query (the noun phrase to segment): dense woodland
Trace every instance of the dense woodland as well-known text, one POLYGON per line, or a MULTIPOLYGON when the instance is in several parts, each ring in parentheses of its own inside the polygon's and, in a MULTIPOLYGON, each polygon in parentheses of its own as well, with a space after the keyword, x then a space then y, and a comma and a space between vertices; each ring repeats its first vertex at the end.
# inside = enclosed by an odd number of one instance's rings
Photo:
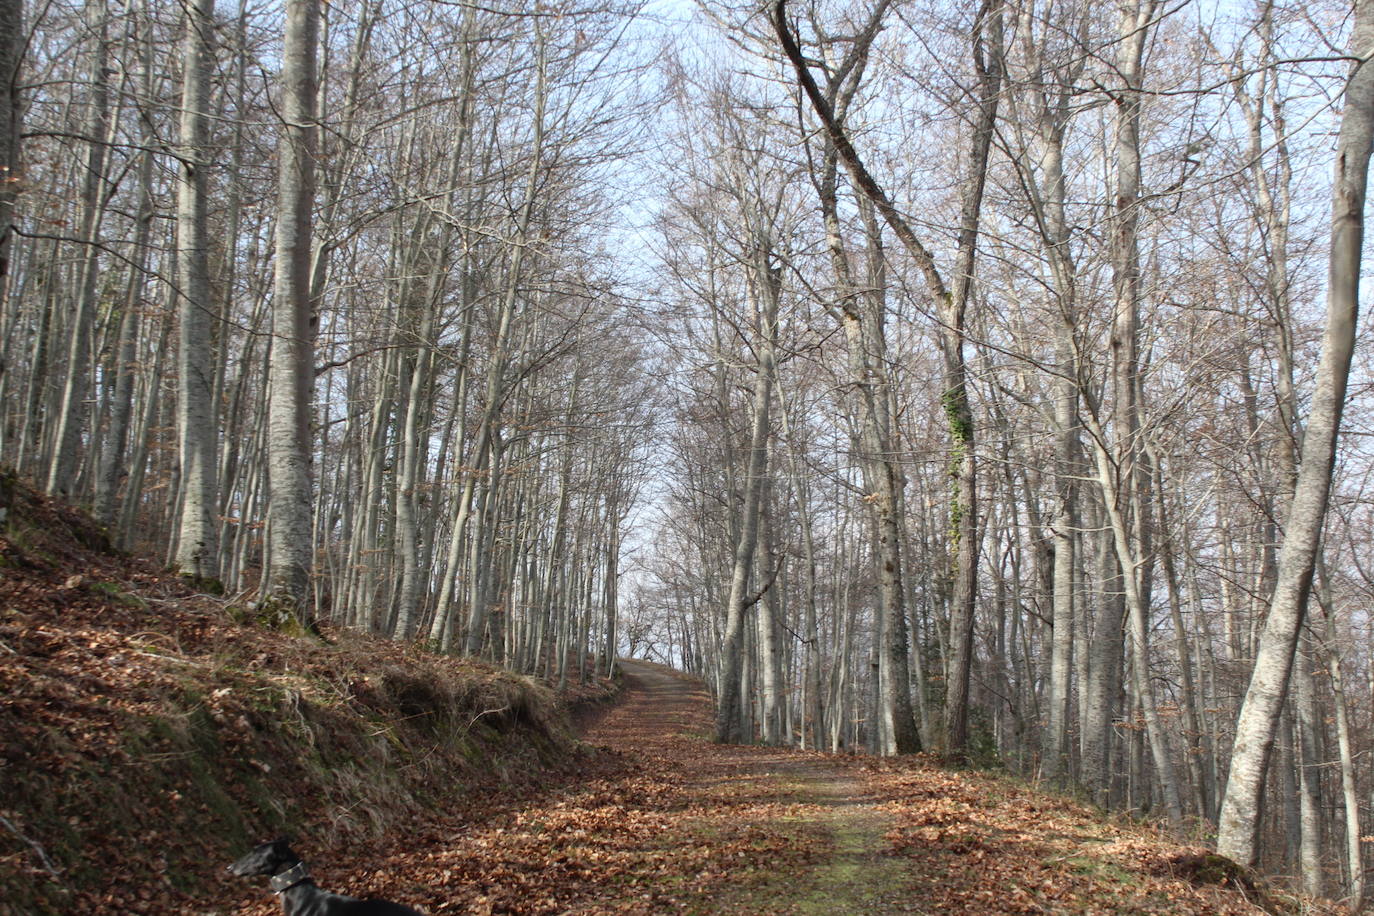
POLYGON ((1374 99, 1374 2, 1088 0, 777 0, 772 3, 464 0, 0 0, 0 460, 53 493, 89 507, 123 548, 147 552, 265 618, 350 625, 564 682, 609 669, 618 652, 656 657, 706 677, 718 700, 717 738, 889 755, 926 750, 1042 779, 1099 803, 1216 839, 1220 851, 1321 894, 1361 900, 1374 805, 1374 460, 1368 323, 1356 313, 1374 99))

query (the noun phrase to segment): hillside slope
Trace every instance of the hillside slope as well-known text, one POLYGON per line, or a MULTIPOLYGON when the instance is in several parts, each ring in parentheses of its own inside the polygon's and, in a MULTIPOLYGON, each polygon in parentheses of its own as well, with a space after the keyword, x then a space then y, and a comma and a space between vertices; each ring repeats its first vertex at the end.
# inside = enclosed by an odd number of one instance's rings
POLYGON ((223 874, 224 865, 252 843, 285 831, 309 836, 312 849, 365 847, 393 829, 442 808, 477 816, 494 801, 493 785, 510 795, 579 765, 588 752, 573 739, 565 710, 549 691, 531 681, 481 664, 438 656, 345 632, 295 636, 235 620, 252 615, 211 596, 196 594, 174 576, 109 551, 100 530, 81 514, 48 500, 6 476, 0 479, 0 506, 8 507, 0 538, 0 916, 36 913, 202 913, 206 900, 242 898, 249 888, 223 874))

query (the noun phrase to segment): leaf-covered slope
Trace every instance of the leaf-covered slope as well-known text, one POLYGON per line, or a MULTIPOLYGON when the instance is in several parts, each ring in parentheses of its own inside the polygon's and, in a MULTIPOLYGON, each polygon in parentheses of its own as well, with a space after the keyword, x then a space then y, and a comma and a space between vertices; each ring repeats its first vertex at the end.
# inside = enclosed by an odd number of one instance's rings
POLYGON ((100 531, 81 514, 37 495, 6 477, 0 495, 9 512, 0 532, 0 883, 0 914, 200 912, 206 899, 242 897, 246 888, 223 874, 225 864, 253 841, 287 830, 307 834, 313 847, 364 842, 439 807, 481 804, 488 786, 545 778, 550 767, 567 766, 581 754, 569 733, 566 714, 546 689, 500 670, 341 632, 298 637, 237 622, 238 613, 219 599, 194 593, 172 575, 108 551, 100 531))

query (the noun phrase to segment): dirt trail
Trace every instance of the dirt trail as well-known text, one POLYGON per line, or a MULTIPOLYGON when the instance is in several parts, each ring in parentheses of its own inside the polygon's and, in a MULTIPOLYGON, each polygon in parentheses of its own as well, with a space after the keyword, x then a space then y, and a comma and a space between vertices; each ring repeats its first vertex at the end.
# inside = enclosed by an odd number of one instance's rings
MULTIPOLYGON (((837 913, 922 913, 913 901, 911 877, 884 836, 895 828, 894 820, 851 768, 839 765, 833 758, 783 749, 710 744, 710 702, 700 685, 668 669, 641 662, 623 662, 627 688, 627 700, 585 735, 587 741, 650 757, 656 764, 677 769, 686 808, 693 812, 681 825, 692 841, 749 844, 738 851, 740 869, 675 902, 692 912, 837 913)), ((693 874, 679 876, 690 884, 693 874)))
MULTIPOLYGON (((585 755, 582 772, 554 786, 534 786, 523 792, 473 793, 456 809, 436 811, 388 830, 386 844, 353 844, 306 852, 322 887, 340 892, 399 900, 430 914, 668 914, 943 914, 982 916, 997 914, 1259 914, 1242 892, 1190 883, 1174 872, 1181 849, 1146 829, 1111 823, 1092 810, 996 774, 954 772, 924 760, 839 757, 786 749, 716 745, 710 740, 712 704, 699 683, 659 666, 625 661, 626 696, 583 735, 599 751, 585 755)), ((225 910, 207 907, 203 912, 266 916, 279 911, 258 887, 225 910)))

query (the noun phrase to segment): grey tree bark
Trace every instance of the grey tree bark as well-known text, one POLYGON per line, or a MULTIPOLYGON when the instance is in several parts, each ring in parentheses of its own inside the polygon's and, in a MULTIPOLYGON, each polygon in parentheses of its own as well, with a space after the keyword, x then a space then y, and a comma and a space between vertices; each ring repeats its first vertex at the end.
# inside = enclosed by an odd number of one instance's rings
POLYGON ((314 198, 316 130, 316 53, 319 29, 319 0, 287 0, 285 38, 281 76, 281 133, 278 145, 278 186, 272 340, 269 372, 268 445, 270 577, 262 596, 290 613, 301 614, 306 610, 313 564, 310 461, 310 403, 314 377, 313 354, 314 327, 311 294, 312 216, 314 198))
POLYGON ((747 468, 727 606, 727 614, 721 649, 721 669, 718 687, 715 739, 722 743, 741 743, 752 738, 743 728, 746 701, 741 688, 741 679, 745 614, 752 603, 748 591, 753 572, 768 465, 768 444, 773 386, 775 337, 780 295, 780 268, 774 264, 771 246, 765 239, 756 237, 750 286, 757 301, 759 324, 758 356, 752 395, 752 419, 747 468))
MULTIPOLYGON (((787 693, 783 683, 782 660, 782 647, 783 589, 771 587, 758 601, 757 628, 757 640, 759 659, 759 678, 761 682, 761 736, 766 745, 782 744, 787 693)), ((777 575, 779 560, 775 546, 777 526, 770 524, 762 527, 759 546, 761 565, 765 575, 771 580, 777 575)), ((763 514, 775 519, 771 481, 766 480, 761 502, 763 514)))
POLYGON ((0 303, 5 293, 14 235, 13 227, 22 178, 20 158, 20 135, 22 131, 23 107, 19 81, 25 38, 24 7, 23 0, 0 0, 0 303))
POLYGON ((88 143, 81 196, 78 238, 83 247, 66 351, 66 363, 51 461, 46 480, 46 490, 50 495, 73 496, 81 433, 86 420, 87 384, 91 330, 95 317, 99 273, 98 244, 105 193, 105 175, 113 123, 111 114, 108 60, 109 54, 109 16, 106 0, 87 0, 83 15, 88 33, 86 115, 83 127, 88 143))
POLYGON ((1218 852, 1252 868, 1259 859, 1260 800, 1310 593, 1328 499, 1359 311, 1358 289, 1363 239, 1363 221, 1371 147, 1374 142, 1374 68, 1367 63, 1374 50, 1374 0, 1357 0, 1349 53, 1354 60, 1347 83, 1334 171, 1326 323, 1307 425, 1303 439, 1298 480, 1285 525, 1277 579, 1250 681, 1236 726, 1230 769, 1221 809, 1217 845, 1218 852))
POLYGON ((1096 406, 1089 408, 1087 419, 1099 484, 1120 569, 1130 633, 1132 687, 1143 714, 1155 773, 1171 823, 1182 824, 1182 803, 1166 732, 1159 716, 1149 665, 1149 611, 1148 564, 1152 562, 1147 515, 1150 507, 1145 497, 1150 481, 1139 431, 1139 367, 1138 344, 1140 277, 1138 230, 1141 177, 1140 128, 1144 49, 1157 9, 1157 0, 1137 0, 1120 8, 1118 23, 1119 45, 1117 68, 1122 84, 1112 95, 1116 108, 1115 162, 1117 171, 1112 210, 1111 260, 1115 298, 1112 333, 1115 451, 1110 453, 1109 439, 1096 406))
MULTIPOLYGON (((883 644, 878 654, 877 711, 877 742, 879 751, 886 755, 917 752, 923 747, 913 712, 908 640, 901 509, 902 472, 898 466, 889 407, 890 378, 884 359, 886 296, 881 235, 869 202, 861 197, 869 262, 869 283, 856 278, 843 236, 838 203, 838 152, 833 140, 826 141, 818 190, 830 257, 839 290, 831 311, 844 330, 858 422, 858 454, 870 508, 879 588, 879 630, 883 644)), ((886 4, 880 3, 831 77, 826 99, 840 128, 862 78, 871 42, 876 36, 886 4)), ((923 693, 924 679, 918 673, 916 690, 923 693)))
MULTIPOLYGON (((144 141, 150 148, 140 154, 138 174, 138 207, 134 242, 113 360, 114 384, 109 406, 109 415, 106 439, 96 476, 93 515, 109 528, 115 528, 118 517, 117 497, 121 479, 127 475, 127 446, 132 419, 137 368, 136 353, 141 324, 140 301, 145 284, 151 237, 156 210, 153 181, 155 157, 151 149, 154 132, 153 124, 145 118, 144 141)), ((140 88, 146 98, 154 98, 155 43, 147 40, 143 52, 143 76, 140 88)), ((125 499, 137 496, 129 492, 125 499)))
MULTIPOLYGON (((498 326, 487 373, 484 405, 473 453, 469 463, 475 467, 464 484, 452 530, 448 569, 438 600, 436 613, 445 613, 454 591, 451 574, 457 567, 465 533, 473 512, 473 500, 480 474, 493 474, 493 445, 502 404, 505 400, 512 331, 521 300, 519 293, 523 267, 529 245, 529 233, 539 189, 539 180, 544 161, 548 96, 547 73, 547 47, 542 22, 536 22, 537 82, 535 88, 533 132, 529 166, 523 190, 523 201, 517 215, 506 286, 501 302, 498 326)), ((465 652, 469 655, 479 655, 486 637, 487 608, 480 602, 473 602, 468 609, 464 641, 465 652)), ((471 568, 469 574, 474 589, 478 586, 471 568)))
POLYGON ((178 151, 180 168, 177 203, 177 271, 179 324, 177 417, 179 429, 182 497, 175 563, 182 575, 198 579, 218 578, 218 460, 216 408, 213 398, 215 363, 212 357, 211 337, 214 312, 209 273, 208 193, 210 158, 208 147, 209 78, 213 54, 214 0, 195 0, 187 5, 183 60, 183 84, 178 151))
MULTIPOLYGON (((978 106, 961 215, 956 262, 958 272, 953 291, 947 285, 931 253, 866 168, 831 105, 818 86, 787 22, 785 0, 777 0, 773 8, 773 27, 803 89, 857 190, 869 200, 904 246, 924 278, 939 309, 941 346, 945 369, 944 403, 952 451, 952 475, 955 479, 951 520, 956 542, 956 602, 951 621, 951 647, 944 720, 947 752, 962 755, 967 741, 968 683, 971 672, 972 635, 978 543, 974 434, 963 353, 964 321, 970 295, 989 149, 1001 93, 1002 66, 1002 8, 1000 0, 987 0, 980 9, 973 38, 974 64, 979 73, 978 106)), ((894 636, 888 651, 905 655, 906 648, 897 649, 894 636)), ((877 21, 886 5, 881 3, 873 19, 877 21)))
MULTIPOLYGON (((1056 308, 1053 377, 1051 383, 1054 431, 1054 502, 1049 524, 1054 549, 1050 577, 1052 602, 1048 720, 1042 744, 1042 772, 1048 780, 1068 781, 1072 757, 1069 744, 1075 637, 1075 574, 1079 537, 1080 434, 1078 421, 1080 373, 1076 335, 1078 327, 1077 279, 1066 212, 1065 138, 1073 112, 1073 91, 1088 59, 1076 51, 1085 41, 1089 17, 1081 14, 1076 25, 1070 12, 1060 21, 1049 19, 1041 26, 1029 21, 1020 26, 1026 72, 1008 80, 1027 95, 1030 108, 1028 120, 1039 171, 1016 159, 1038 226, 1053 287, 1056 308), (1061 59, 1055 35, 1068 36, 1066 60, 1061 59)), ((1013 105, 1019 96, 1011 94, 1013 105)))
POLYGON ((1002 95, 1004 29, 1002 0, 983 0, 972 34, 972 58, 978 75, 975 118, 963 194, 953 285, 949 295, 938 298, 945 377, 943 399, 952 450, 950 473, 954 480, 951 532, 957 538, 954 548, 954 592, 951 598, 950 646, 944 717, 946 753, 957 757, 967 754, 969 706, 981 532, 978 517, 978 472, 974 420, 968 388, 969 378, 964 350, 967 314, 973 286, 980 222, 992 139, 1002 95))
POLYGON ((1347 902, 1352 913, 1361 912, 1365 899, 1365 874, 1362 851, 1360 802, 1356 778, 1357 766, 1347 692, 1335 622, 1329 600, 1319 593, 1319 606, 1323 612, 1323 623, 1321 644, 1331 682, 1339 752, 1343 807, 1345 812, 1345 859, 1350 882, 1347 902))

